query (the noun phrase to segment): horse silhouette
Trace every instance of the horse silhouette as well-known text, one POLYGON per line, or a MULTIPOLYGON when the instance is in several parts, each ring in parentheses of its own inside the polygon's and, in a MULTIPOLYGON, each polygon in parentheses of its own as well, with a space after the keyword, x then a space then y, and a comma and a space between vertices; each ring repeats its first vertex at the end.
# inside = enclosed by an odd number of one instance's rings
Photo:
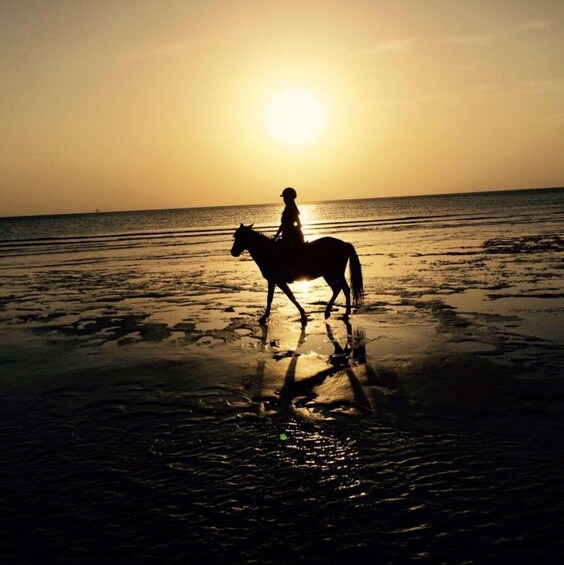
POLYGON ((247 226, 241 224, 234 234, 234 241, 231 251, 232 256, 238 257, 247 249, 268 283, 267 302, 265 313, 259 320, 261 324, 267 323, 270 313, 275 287, 278 286, 298 309, 302 325, 307 325, 307 317, 305 311, 295 297, 287 284, 299 280, 310 280, 323 277, 334 293, 325 308, 325 319, 329 318, 335 301, 339 293, 343 290, 346 300, 346 311, 343 319, 348 319, 351 312, 351 288, 352 286, 352 302, 355 308, 362 304, 364 296, 362 270, 354 245, 332 237, 324 237, 290 250, 266 236, 252 229, 253 225, 247 226), (344 273, 349 262, 351 287, 346 280, 344 273))

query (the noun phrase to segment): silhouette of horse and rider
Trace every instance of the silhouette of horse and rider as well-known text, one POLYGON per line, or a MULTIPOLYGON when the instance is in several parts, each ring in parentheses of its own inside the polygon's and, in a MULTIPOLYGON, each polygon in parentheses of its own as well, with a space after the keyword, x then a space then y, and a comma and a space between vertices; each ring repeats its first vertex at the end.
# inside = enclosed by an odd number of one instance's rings
POLYGON ((286 187, 281 195, 285 203, 280 226, 274 237, 270 238, 252 229, 254 224, 247 226, 242 224, 235 232, 233 245, 231 251, 232 256, 239 257, 243 251, 247 250, 259 268, 268 285, 266 311, 259 321, 263 325, 269 319, 275 287, 278 286, 298 309, 302 326, 307 324, 306 312, 298 302, 287 284, 298 280, 310 280, 322 277, 332 289, 333 293, 325 309, 325 319, 329 318, 335 301, 342 290, 346 300, 346 309, 344 319, 348 319, 351 312, 351 286, 352 288, 352 305, 356 308, 362 304, 364 297, 362 270, 354 245, 332 237, 325 237, 305 243, 296 202, 297 194, 294 188, 286 187), (344 272, 348 263, 350 271, 350 287, 346 280, 344 272))

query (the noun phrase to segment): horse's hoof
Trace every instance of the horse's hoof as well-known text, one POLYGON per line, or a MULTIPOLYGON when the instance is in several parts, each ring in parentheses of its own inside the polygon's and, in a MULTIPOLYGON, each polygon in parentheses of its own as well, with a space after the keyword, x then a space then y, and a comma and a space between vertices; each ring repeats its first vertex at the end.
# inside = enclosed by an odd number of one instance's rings
POLYGON ((331 312, 329 311, 325 311, 324 318, 325 316, 325 320, 326 319, 330 318, 331 314, 331 312))
POLYGON ((259 322, 260 325, 267 325, 268 321, 268 316, 264 315, 260 317, 259 322))
POLYGON ((300 319, 300 321, 303 329, 306 325, 307 326, 308 321, 306 315, 302 315, 300 319))

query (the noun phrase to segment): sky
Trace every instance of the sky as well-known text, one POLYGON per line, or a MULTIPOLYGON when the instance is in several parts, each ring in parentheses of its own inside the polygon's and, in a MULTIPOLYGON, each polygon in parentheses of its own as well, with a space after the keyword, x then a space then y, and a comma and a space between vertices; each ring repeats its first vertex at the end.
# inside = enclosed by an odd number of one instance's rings
POLYGON ((292 185, 298 192, 298 203, 309 201, 564 186, 564 3, 560 0, 382 0, 205 0, 116 0, 0 0, 0 216, 171 208, 279 202, 280 189, 292 185), (293 92, 314 103, 310 105, 278 108, 276 101, 293 92), (306 128, 300 135, 290 128, 306 128))

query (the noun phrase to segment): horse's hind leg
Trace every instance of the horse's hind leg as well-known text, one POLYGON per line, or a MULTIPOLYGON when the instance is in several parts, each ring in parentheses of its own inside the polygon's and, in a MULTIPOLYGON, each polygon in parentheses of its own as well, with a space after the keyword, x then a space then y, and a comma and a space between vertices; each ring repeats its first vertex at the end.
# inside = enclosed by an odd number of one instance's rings
POLYGON ((350 288, 344 276, 343 276, 340 282, 346 299, 346 311, 344 317, 347 320, 351 312, 351 293, 350 288))
POLYGON ((331 288, 333 290, 333 294, 331 298, 327 304, 325 311, 325 319, 328 319, 331 315, 331 311, 335 301, 342 288, 342 282, 324 277, 327 283, 331 288))

